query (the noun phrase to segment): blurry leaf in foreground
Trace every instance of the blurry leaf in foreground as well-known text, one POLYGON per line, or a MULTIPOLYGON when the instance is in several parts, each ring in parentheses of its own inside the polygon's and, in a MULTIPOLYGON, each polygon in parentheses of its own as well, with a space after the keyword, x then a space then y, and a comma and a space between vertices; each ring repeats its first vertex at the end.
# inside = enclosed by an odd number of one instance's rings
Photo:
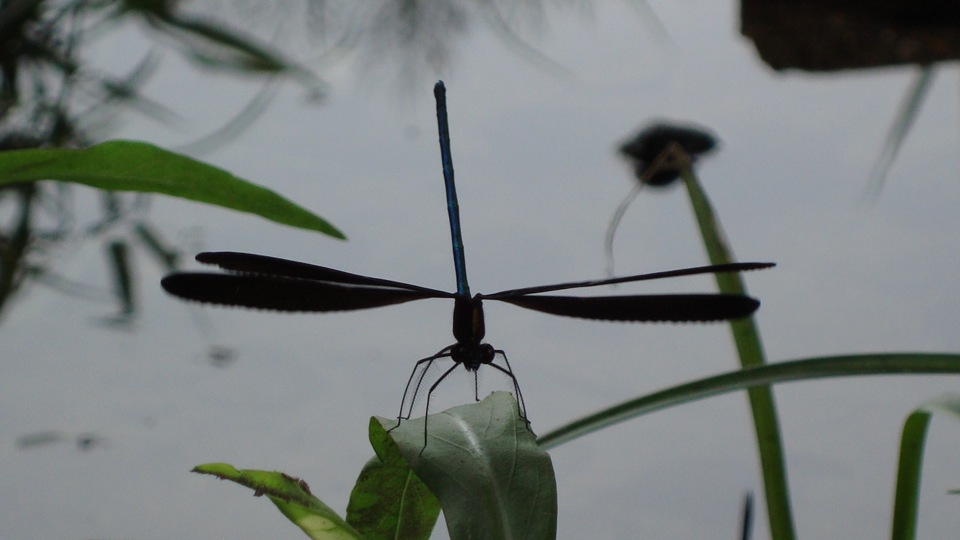
MULTIPOLYGON (((537 445, 536 438, 519 414, 517 402, 509 392, 495 392, 480 402, 456 407, 428 417, 427 443, 424 448, 424 418, 405 420, 389 434, 399 447, 400 452, 419 477, 439 499, 451 539, 498 539, 502 538, 551 539, 556 538, 557 500, 555 476, 550 456, 537 445)), ((395 428, 397 419, 377 418, 385 429, 395 428)))
POLYGON ((272 191, 239 178, 226 171, 182 155, 167 151, 149 144, 130 141, 111 141, 82 150, 62 149, 41 149, 13 151, 0 153, 0 186, 40 180, 54 180, 77 183, 104 190, 141 192, 168 195, 254 214, 282 224, 320 232, 341 239, 345 236, 331 224, 272 191))

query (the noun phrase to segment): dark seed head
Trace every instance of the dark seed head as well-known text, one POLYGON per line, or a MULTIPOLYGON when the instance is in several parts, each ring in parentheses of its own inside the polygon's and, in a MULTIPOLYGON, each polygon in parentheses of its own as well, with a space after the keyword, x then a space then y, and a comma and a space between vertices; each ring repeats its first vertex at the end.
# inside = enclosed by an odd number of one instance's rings
POLYGON ((619 152, 633 164, 635 174, 640 181, 648 185, 657 187, 669 185, 679 177, 680 171, 675 160, 661 160, 661 164, 655 162, 675 143, 694 162, 698 156, 708 152, 716 147, 717 142, 715 137, 705 129, 689 125, 683 125, 660 122, 644 128, 634 137, 620 146, 619 152), (647 170, 656 163, 656 170, 647 170))

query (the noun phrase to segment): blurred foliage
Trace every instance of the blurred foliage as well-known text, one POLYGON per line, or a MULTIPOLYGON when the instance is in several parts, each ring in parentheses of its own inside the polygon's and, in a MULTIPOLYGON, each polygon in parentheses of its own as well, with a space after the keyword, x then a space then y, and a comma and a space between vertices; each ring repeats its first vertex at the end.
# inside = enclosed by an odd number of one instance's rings
MULTIPOLYGON (((364 71, 383 66, 397 70, 389 84, 412 82, 428 71, 435 75, 448 69, 461 40, 478 24, 489 27, 510 47, 535 64, 559 74, 566 72, 520 37, 543 28, 547 7, 576 7, 584 11, 588 4, 579 0, 527 0, 515 3, 450 0, 428 3, 409 1, 356 2, 317 0, 266 4, 249 0, 211 0, 188 2, 173 0, 0 0, 0 150, 51 148, 83 148, 100 141, 121 112, 134 112, 159 122, 179 120, 174 111, 143 94, 144 87, 161 65, 160 48, 172 48, 206 76, 221 73, 262 79, 265 89, 242 111, 219 130, 188 148, 196 152, 221 144, 253 122, 273 95, 276 79, 288 79, 300 84, 314 100, 323 96, 327 87, 311 69, 277 46, 297 50, 297 38, 304 37, 310 51, 322 50, 309 61, 320 67, 348 57, 357 58, 364 71), (141 30, 154 46, 126 73, 116 73, 84 54, 90 46, 131 27, 141 30)), ((113 302, 125 319, 135 317, 137 305, 133 262, 142 248, 165 267, 176 264, 178 249, 151 226, 147 215, 149 196, 101 192, 101 214, 81 222, 73 188, 59 183, 25 184, 0 187, 0 319, 12 296, 31 280, 55 286, 63 292, 113 302), (57 274, 54 262, 64 246, 91 239, 103 242, 113 285, 83 286, 57 274), (112 246, 127 245, 124 258, 112 246)))
MULTIPOLYGON (((267 82, 279 77, 293 79, 305 87, 311 97, 321 96, 326 89, 318 77, 265 42, 219 20, 186 13, 181 2, 138 0, 60 1, 18 0, 0 2, 0 151, 51 148, 81 148, 91 146, 121 112, 135 112, 157 121, 168 122, 177 116, 165 106, 146 97, 141 90, 160 65, 160 54, 149 50, 127 74, 114 74, 84 54, 89 46, 134 24, 151 30, 153 40, 171 45, 206 74, 217 71, 258 77, 267 82)), ((134 258, 142 250, 168 270, 176 266, 180 252, 149 222, 149 196, 100 191, 100 215, 82 218, 74 188, 59 182, 23 182, 0 187, 0 316, 15 294, 30 282, 41 283, 71 295, 113 303, 117 314, 105 318, 108 323, 126 326, 137 314, 134 258), (58 273, 56 263, 67 247, 88 240, 103 242, 110 284, 93 286, 76 283, 58 273)))

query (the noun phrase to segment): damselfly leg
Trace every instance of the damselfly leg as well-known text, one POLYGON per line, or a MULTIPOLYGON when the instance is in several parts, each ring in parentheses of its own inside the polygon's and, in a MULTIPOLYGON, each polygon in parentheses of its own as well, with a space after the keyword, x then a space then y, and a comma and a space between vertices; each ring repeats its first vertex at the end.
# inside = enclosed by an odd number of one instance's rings
POLYGON ((460 365, 473 374, 474 381, 475 401, 480 402, 478 372, 479 365, 488 365, 509 377, 519 408, 520 416, 529 427, 525 404, 516 376, 504 351, 495 349, 486 343, 477 347, 465 348, 458 343, 445 348, 433 355, 419 360, 412 371, 404 391, 396 425, 388 431, 395 429, 405 420, 409 420, 412 416, 414 407, 429 372, 436 361, 445 358, 450 358, 455 362, 447 369, 427 388, 424 412, 424 449, 427 444, 427 421, 430 411, 430 404, 433 394, 440 384, 460 365), (503 358, 504 366, 495 362, 497 354, 503 358))

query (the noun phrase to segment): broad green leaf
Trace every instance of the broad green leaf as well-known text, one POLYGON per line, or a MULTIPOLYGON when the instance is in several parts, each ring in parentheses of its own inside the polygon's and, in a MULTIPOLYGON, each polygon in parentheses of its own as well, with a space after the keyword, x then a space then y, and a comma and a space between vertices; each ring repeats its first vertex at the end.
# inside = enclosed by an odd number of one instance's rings
POLYGON ((347 511, 347 522, 369 540, 390 539, 416 540, 429 538, 440 512, 440 503, 427 487, 415 474, 400 454, 397 446, 377 420, 372 417, 369 427, 369 437, 376 454, 363 468, 353 489, 347 511))
MULTIPOLYGON (((457 407, 425 418, 405 420, 389 433, 407 462, 440 501, 451 539, 552 539, 556 537, 557 499, 555 476, 549 455, 537 446, 535 436, 520 417, 516 401, 509 393, 497 392, 480 402, 457 407), (424 429, 429 437, 424 447, 424 429)), ((385 430, 396 426, 396 419, 377 418, 385 430)))
POLYGON ((882 354, 851 355, 815 358, 768 364, 725 373, 672 387, 613 406, 560 427, 537 439, 540 446, 549 449, 602 428, 659 410, 705 398, 764 385, 821 378, 830 378, 873 375, 905 375, 960 374, 960 354, 912 353, 888 353, 882 354))
POLYGON ((893 540, 911 540, 915 538, 918 515, 919 497, 924 448, 930 419, 934 412, 947 412, 956 419, 960 417, 960 395, 946 395, 926 403, 909 415, 904 425, 901 440, 893 518, 892 535, 893 540))
POLYGON ((291 226, 320 232, 341 239, 345 236, 331 224, 272 191, 239 178, 226 171, 182 155, 167 151, 146 143, 131 141, 110 141, 83 150, 63 149, 40 149, 0 152, 0 186, 42 180, 55 180, 81 184, 104 190, 154 193, 172 196, 254 214, 273 221, 291 226))
POLYGON ((309 488, 304 481, 279 472, 245 469, 239 470, 228 464, 220 463, 211 463, 194 467, 193 472, 214 475, 221 479, 229 480, 252 489, 255 496, 266 495, 288 519, 298 526, 311 538, 317 540, 355 540, 364 538, 353 529, 331 509, 311 494, 309 488))

